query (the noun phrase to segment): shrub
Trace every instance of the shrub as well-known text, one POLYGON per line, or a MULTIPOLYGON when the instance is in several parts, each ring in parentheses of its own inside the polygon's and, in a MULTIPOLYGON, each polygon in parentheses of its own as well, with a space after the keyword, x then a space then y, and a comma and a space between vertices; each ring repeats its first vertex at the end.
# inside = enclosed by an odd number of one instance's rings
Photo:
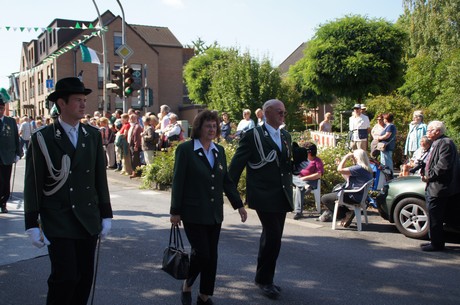
POLYGON ((157 183, 156 184, 155 188, 159 188, 162 189, 170 187, 172 184, 174 164, 175 150, 176 146, 172 146, 166 151, 162 151, 156 152, 155 156, 153 159, 152 163, 148 165, 143 168, 142 179, 142 188, 151 188, 153 183, 157 183))

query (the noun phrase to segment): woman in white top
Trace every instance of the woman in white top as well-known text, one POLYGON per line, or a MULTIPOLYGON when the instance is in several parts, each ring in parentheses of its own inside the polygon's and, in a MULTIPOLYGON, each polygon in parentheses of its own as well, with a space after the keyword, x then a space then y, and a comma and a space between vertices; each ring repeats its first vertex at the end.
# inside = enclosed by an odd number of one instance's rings
POLYGON ((242 134, 240 133, 246 132, 246 131, 255 127, 255 125, 254 121, 250 118, 251 114, 251 111, 248 109, 244 109, 243 112, 243 118, 239 123, 237 127, 237 130, 236 135, 240 136, 242 134))

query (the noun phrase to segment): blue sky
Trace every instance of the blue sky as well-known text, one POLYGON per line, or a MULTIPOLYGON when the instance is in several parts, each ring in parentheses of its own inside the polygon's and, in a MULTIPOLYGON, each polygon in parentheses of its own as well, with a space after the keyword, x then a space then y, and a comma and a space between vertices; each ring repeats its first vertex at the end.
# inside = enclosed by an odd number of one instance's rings
MULTIPOLYGON (((182 44, 190 44, 199 37, 207 43, 217 42, 224 47, 236 47, 244 51, 249 51, 255 58, 269 57, 274 65, 278 65, 302 43, 312 38, 318 26, 346 15, 357 14, 373 18, 383 18, 394 23, 403 12, 402 0, 285 0, 281 1, 277 0, 121 0, 127 23, 168 27, 182 44)), ((92 0, 69 1, 65 0, 47 0, 43 1, 29 0, 17 0, 2 6, 2 18, 0 18, 0 39, 2 47, 0 53, 0 87, 8 87, 8 74, 19 71, 21 48, 22 42, 27 42, 38 37, 39 32, 6 31, 5 26, 18 27, 47 27, 54 18, 92 20, 98 17, 92 0)), ((101 13, 109 9, 116 15, 122 15, 116 0, 95 0, 101 13)))

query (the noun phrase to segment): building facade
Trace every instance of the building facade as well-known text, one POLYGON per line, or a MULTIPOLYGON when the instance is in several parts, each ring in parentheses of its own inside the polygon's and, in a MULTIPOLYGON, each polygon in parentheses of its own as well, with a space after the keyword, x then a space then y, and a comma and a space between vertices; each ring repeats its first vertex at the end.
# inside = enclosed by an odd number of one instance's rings
POLYGON ((133 75, 135 90, 130 97, 121 98, 110 89, 104 89, 103 49, 101 28, 97 26, 99 20, 89 21, 56 19, 51 22, 48 28, 35 39, 27 43, 23 43, 21 56, 20 71, 16 77, 17 91, 18 111, 21 115, 38 116, 49 116, 51 106, 47 102, 47 97, 54 89, 54 84, 61 78, 72 76, 79 76, 87 88, 93 89, 93 93, 87 96, 87 113, 92 114, 95 110, 112 112, 116 109, 126 110, 130 108, 140 109, 144 112, 159 112, 160 105, 166 104, 181 117, 181 109, 190 109, 182 76, 183 66, 193 55, 193 50, 184 48, 167 27, 125 24, 125 44, 134 52, 124 60, 116 52, 123 42, 122 28, 123 24, 122 18, 107 11, 102 15, 106 49, 106 86, 115 76, 110 72, 120 68, 123 64, 133 69, 133 75), (82 61, 80 43, 97 52, 101 65, 82 61), (138 92, 142 88, 151 88, 153 93, 153 105, 146 106, 141 103, 138 92), (106 90, 106 99, 104 100, 104 90, 106 90))

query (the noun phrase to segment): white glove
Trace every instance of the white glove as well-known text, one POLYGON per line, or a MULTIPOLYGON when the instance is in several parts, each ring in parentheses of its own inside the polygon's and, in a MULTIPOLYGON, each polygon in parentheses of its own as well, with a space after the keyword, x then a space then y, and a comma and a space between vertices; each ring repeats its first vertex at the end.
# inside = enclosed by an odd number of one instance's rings
POLYGON ((40 229, 36 227, 35 227, 27 230, 26 229, 26 233, 34 246, 38 248, 41 248, 45 246, 46 245, 50 245, 50 243, 46 237, 43 233, 41 235, 40 229))
POLYGON ((112 219, 110 218, 105 218, 103 219, 102 220, 102 230, 100 234, 101 238, 104 239, 107 237, 111 229, 112 225, 112 219))

